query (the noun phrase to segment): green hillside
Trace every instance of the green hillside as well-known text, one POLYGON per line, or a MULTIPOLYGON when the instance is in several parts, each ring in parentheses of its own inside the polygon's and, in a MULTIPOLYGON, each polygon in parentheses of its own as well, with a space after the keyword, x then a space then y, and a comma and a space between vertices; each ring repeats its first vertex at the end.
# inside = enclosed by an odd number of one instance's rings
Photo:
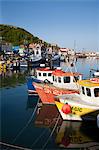
MULTIPOLYGON (((37 37, 33 36, 32 34, 25 30, 21 28, 9 25, 6 25, 0 24, 0 37, 3 39, 1 40, 9 43, 12 43, 14 45, 18 45, 32 43, 32 42, 37 43, 43 41, 37 37)), ((43 43, 48 44, 46 42, 43 43)))

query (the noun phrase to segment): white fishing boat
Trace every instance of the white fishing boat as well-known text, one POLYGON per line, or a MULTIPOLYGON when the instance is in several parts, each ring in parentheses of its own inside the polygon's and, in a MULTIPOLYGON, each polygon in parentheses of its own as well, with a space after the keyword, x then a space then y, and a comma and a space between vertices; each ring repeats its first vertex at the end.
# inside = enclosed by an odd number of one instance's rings
MULTIPOLYGON (((34 86, 42 102, 42 103, 47 104, 55 104, 55 95, 69 94, 74 93, 78 93, 79 91, 78 92, 77 80, 81 80, 82 78, 82 74, 81 74, 77 72, 66 72, 62 71, 61 67, 60 69, 56 69, 52 71, 50 78, 52 80, 49 80, 50 82, 43 83, 45 82, 39 83, 33 83, 34 86)), ((43 73, 42 74, 45 74, 43 75, 48 76, 47 74, 43 73)), ((41 77, 41 73, 40 75, 40 78, 37 79, 40 79, 41 77)), ((43 77, 42 78, 43 80, 43 77)))
POLYGON ((33 84, 34 83, 48 82, 52 82, 52 74, 53 70, 48 67, 44 68, 40 68, 36 69, 36 73, 35 74, 37 75, 33 76, 35 75, 32 75, 34 73, 32 73, 30 78, 29 77, 27 81, 28 93, 31 94, 37 94, 37 92, 33 84))
POLYGON ((29 61, 28 62, 29 66, 33 66, 39 63, 40 63, 41 59, 42 60, 41 52, 41 48, 38 44, 36 47, 32 49, 32 47, 30 51, 31 51, 31 52, 29 56, 29 61))
POLYGON ((60 96, 57 97, 59 101, 55 101, 55 103, 64 121, 65 120, 80 120, 78 121, 85 120, 97 120, 97 114, 99 114, 99 78, 91 78, 93 79, 85 80, 78 81, 79 91, 81 93, 68 94, 60 96))
POLYGON ((28 66, 28 62, 25 60, 21 60, 20 63, 20 67, 23 68, 25 67, 26 69, 28 66))
POLYGON ((98 70, 94 72, 94 76, 97 77, 99 77, 99 70, 98 70))
POLYGON ((93 75, 93 77, 99 77, 99 69, 91 69, 90 72, 91 75, 93 75))

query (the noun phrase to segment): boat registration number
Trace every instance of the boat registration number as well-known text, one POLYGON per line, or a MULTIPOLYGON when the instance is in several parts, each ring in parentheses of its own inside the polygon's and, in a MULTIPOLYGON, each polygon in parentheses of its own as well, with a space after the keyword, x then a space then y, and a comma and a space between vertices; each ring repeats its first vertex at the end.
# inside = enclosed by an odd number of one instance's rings
POLYGON ((72 109, 71 107, 72 111, 77 111, 82 112, 82 108, 78 107, 75 106, 74 108, 72 105, 72 109))

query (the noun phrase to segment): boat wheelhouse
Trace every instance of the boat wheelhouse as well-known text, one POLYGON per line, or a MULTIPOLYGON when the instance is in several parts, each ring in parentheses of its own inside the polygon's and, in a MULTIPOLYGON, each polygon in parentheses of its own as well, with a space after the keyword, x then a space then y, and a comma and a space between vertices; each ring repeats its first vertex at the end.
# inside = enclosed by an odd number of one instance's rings
POLYGON ((77 80, 81 80, 82 78, 82 74, 79 73, 65 72, 59 69, 57 69, 53 71, 52 74, 52 84, 48 82, 49 83, 33 83, 34 86, 42 102, 43 103, 47 103, 51 104, 55 103, 54 100, 55 102, 54 96, 58 95, 67 94, 74 93, 78 93, 78 91, 77 80))
POLYGON ((31 76, 28 80, 27 82, 28 92, 30 94, 37 94, 37 92, 33 84, 34 83, 47 82, 52 82, 52 72, 53 70, 49 68, 40 68, 36 69, 36 78, 35 76, 31 76))
POLYGON ((53 70, 48 67, 46 68, 38 68, 36 71, 36 75, 37 79, 44 81, 44 80, 48 80, 50 82, 54 81, 52 79, 52 74, 53 70))
POLYGON ((53 85, 56 87, 60 87, 66 89, 78 89, 77 82, 77 81, 82 79, 82 74, 75 72, 65 72, 61 70, 56 70, 52 72, 53 80, 53 85))
POLYGON ((86 102, 87 99, 88 103, 92 104, 96 105, 94 104, 99 105, 99 78, 93 78, 89 80, 83 80, 79 82, 78 81, 80 92, 80 96, 82 100, 86 102))
POLYGON ((99 114, 99 78, 95 78, 88 80, 84 80, 78 81, 79 89, 80 94, 79 92, 79 94, 75 93, 77 94, 64 95, 57 97, 59 101, 60 102, 56 101, 55 102, 55 103, 64 121, 65 120, 96 120, 97 118, 97 114, 99 114), (72 109, 69 111, 67 111, 67 109, 72 109))

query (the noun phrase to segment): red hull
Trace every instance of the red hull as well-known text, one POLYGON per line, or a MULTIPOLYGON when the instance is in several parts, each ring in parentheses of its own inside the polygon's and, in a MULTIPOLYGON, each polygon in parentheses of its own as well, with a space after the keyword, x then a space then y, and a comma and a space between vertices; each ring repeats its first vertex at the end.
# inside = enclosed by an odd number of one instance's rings
POLYGON ((47 104, 55 104, 55 96, 58 96, 64 94, 78 93, 78 91, 74 90, 69 90, 67 89, 65 90, 61 88, 53 87, 55 86, 43 85, 38 83, 34 83, 34 85, 39 96, 42 102, 42 103, 47 104))

